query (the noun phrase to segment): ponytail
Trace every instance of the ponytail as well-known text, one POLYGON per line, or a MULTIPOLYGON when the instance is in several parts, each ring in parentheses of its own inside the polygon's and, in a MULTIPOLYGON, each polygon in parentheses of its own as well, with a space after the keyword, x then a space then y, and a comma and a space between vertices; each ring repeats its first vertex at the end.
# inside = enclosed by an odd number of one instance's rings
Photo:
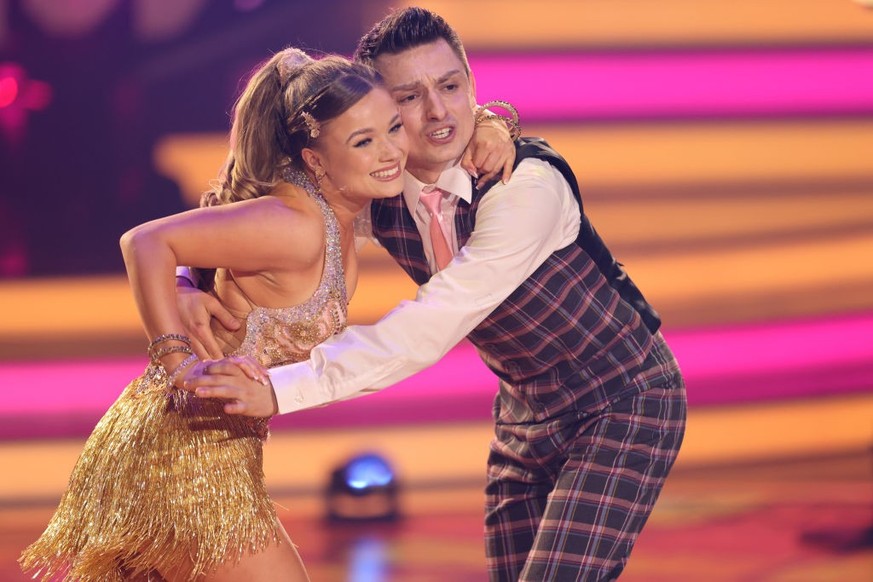
POLYGON ((216 184, 201 197, 201 206, 209 206, 256 198, 265 195, 276 185, 291 154, 288 141, 287 115, 285 105, 289 81, 303 66, 314 61, 299 49, 286 49, 265 62, 255 72, 233 107, 233 123, 230 135, 230 151, 216 184))

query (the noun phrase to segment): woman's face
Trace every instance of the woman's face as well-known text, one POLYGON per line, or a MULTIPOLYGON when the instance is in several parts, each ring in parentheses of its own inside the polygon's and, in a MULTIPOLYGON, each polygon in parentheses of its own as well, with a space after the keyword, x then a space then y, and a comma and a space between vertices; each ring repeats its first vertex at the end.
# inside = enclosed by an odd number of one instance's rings
POLYGON ((386 90, 377 87, 341 115, 323 124, 317 144, 314 148, 325 175, 322 185, 326 195, 335 191, 350 201, 365 203, 371 199, 385 198, 398 195, 403 190, 403 171, 405 167, 408 149, 408 140, 396 105, 386 90))

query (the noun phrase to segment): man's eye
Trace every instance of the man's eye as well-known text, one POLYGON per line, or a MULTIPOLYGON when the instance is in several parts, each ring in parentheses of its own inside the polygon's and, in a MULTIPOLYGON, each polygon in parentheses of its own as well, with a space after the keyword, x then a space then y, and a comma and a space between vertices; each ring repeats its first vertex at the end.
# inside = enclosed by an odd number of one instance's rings
POLYGON ((416 97, 416 95, 412 94, 409 95, 402 96, 397 99, 397 100, 399 104, 407 103, 413 101, 416 97))

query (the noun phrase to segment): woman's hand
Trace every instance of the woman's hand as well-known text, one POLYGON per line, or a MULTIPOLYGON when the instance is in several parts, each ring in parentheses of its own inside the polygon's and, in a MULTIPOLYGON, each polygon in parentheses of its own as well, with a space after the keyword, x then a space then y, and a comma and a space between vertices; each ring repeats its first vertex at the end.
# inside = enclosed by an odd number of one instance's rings
POLYGON ((479 122, 475 127, 473 136, 461 158, 461 167, 477 178, 476 187, 480 188, 501 173, 502 182, 506 183, 510 179, 516 155, 516 149, 506 124, 498 118, 487 118, 479 122))

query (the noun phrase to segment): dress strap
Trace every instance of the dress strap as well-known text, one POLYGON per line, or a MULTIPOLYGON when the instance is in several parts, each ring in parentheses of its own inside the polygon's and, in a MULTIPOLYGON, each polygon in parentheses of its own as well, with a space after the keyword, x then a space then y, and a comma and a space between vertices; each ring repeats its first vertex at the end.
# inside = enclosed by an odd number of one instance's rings
POLYGON ((283 179, 287 182, 302 188, 321 208, 325 227, 326 247, 326 253, 324 267, 325 271, 319 288, 327 286, 337 290, 342 296, 344 303, 348 302, 342 258, 339 223, 332 209, 321 193, 320 189, 309 177, 305 172, 292 166, 287 166, 283 171, 283 179))
POLYGON ((346 287, 342 256, 339 222, 329 204, 319 192, 309 194, 321 208, 325 227, 325 258, 324 267, 325 271, 322 276, 322 281, 320 287, 327 286, 337 290, 341 293, 344 303, 347 303, 346 287))

